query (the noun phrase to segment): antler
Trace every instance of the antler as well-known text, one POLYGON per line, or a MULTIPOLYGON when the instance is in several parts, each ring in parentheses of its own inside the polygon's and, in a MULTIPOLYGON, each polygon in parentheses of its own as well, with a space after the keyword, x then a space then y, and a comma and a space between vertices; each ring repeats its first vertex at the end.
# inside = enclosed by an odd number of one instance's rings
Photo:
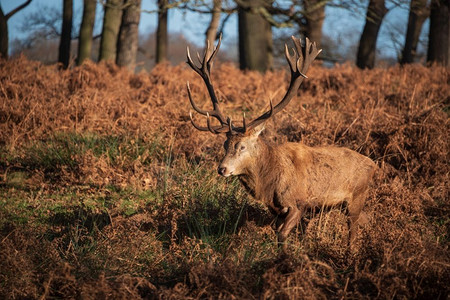
POLYGON ((287 106, 299 88, 304 78, 307 78, 306 73, 310 65, 322 50, 323 49, 318 49, 315 42, 311 43, 307 37, 305 40, 305 45, 303 48, 299 39, 292 36, 292 38, 295 48, 292 48, 294 55, 291 55, 287 46, 285 43, 285 55, 290 67, 291 73, 291 80, 287 92, 281 101, 274 107, 270 101, 270 110, 253 120, 245 127, 245 118, 243 127, 234 129, 235 130, 244 132, 249 129, 253 128, 264 122, 287 106))
POLYGON ((207 117, 207 127, 198 126, 193 120, 191 112, 190 117, 192 125, 197 129, 201 131, 209 131, 215 134, 222 133, 227 131, 231 133, 236 132, 244 133, 249 129, 253 128, 264 122, 287 106, 299 88, 304 78, 307 78, 306 73, 313 61, 322 50, 317 48, 316 43, 311 43, 307 37, 305 41, 305 46, 302 47, 300 40, 292 36, 295 48, 293 48, 294 55, 291 55, 286 44, 285 47, 285 55, 290 67, 291 73, 291 80, 287 92, 281 101, 275 107, 270 100, 270 110, 253 120, 248 124, 243 116, 243 127, 234 127, 230 118, 225 119, 219 107, 219 103, 214 90, 213 86, 211 82, 210 73, 213 61, 220 47, 222 35, 217 45, 211 53, 210 48, 209 41, 203 59, 202 60, 197 52, 197 56, 201 66, 194 64, 190 56, 189 48, 187 48, 187 62, 193 70, 197 72, 203 79, 207 87, 213 106, 213 110, 207 111, 200 108, 196 105, 192 98, 189 82, 187 84, 188 96, 193 109, 199 113, 207 117), (221 124, 217 126, 211 126, 210 116, 215 117, 221 124))
POLYGON ((225 132, 226 129, 232 129, 231 120, 224 117, 220 109, 218 100, 213 86, 211 82, 211 68, 215 57, 220 47, 222 36, 221 34, 217 45, 211 52, 209 41, 208 40, 207 48, 202 60, 197 52, 197 57, 201 65, 197 66, 192 60, 190 54, 189 47, 187 47, 187 62, 191 68, 201 76, 205 83, 213 105, 213 110, 207 111, 200 108, 196 105, 192 98, 189 82, 187 82, 187 89, 190 102, 194 110, 202 115, 207 116, 207 127, 198 126, 193 120, 191 112, 190 117, 192 125, 197 129, 201 131, 209 131, 215 134, 225 132), (221 125, 215 126, 211 126, 210 116, 215 117, 219 121, 221 125))

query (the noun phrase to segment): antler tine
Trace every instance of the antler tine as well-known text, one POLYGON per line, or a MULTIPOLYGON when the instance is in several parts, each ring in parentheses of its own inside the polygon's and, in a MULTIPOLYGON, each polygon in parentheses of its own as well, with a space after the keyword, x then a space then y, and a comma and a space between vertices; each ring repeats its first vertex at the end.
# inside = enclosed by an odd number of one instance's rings
POLYGON ((233 132, 233 130, 232 121, 230 117, 229 118, 228 116, 227 121, 229 128, 229 132, 233 132))
POLYGON ((306 37, 306 43, 305 48, 302 47, 301 42, 299 39, 294 39, 296 38, 292 37, 293 42, 295 47, 297 56, 296 67, 296 71, 300 71, 302 76, 306 78, 306 76, 302 73, 303 70, 300 69, 303 64, 304 60, 304 57, 306 57, 306 53, 308 53, 309 52, 305 51, 308 46, 308 40, 306 37))
POLYGON ((244 112, 243 121, 243 126, 238 128, 233 128, 234 131, 246 133, 247 129, 252 128, 266 120, 271 117, 274 113, 274 108, 272 100, 270 99, 269 101, 270 109, 262 115, 256 119, 250 122, 249 126, 247 126, 245 117, 245 113, 244 112))
POLYGON ((208 112, 204 110, 203 110, 196 105, 192 98, 192 96, 190 86, 188 81, 186 84, 188 93, 188 97, 192 107, 193 107, 194 110, 201 114, 206 116, 208 112))
POLYGON ((270 109, 268 113, 268 117, 271 117, 273 114, 273 108, 274 110, 273 104, 271 99, 269 100, 270 108, 270 109))
POLYGON ((201 75, 201 71, 200 70, 195 64, 192 60, 190 53, 189 47, 186 48, 187 54, 187 62, 191 68, 195 71, 200 75, 201 75))
POLYGON ((307 55, 313 57, 313 59, 311 60, 305 60, 304 64, 303 65, 303 70, 301 71, 305 70, 304 73, 308 69, 310 65, 316 56, 321 53, 322 49, 317 49, 317 46, 315 42, 313 42, 311 43, 309 39, 306 39, 307 43, 307 49, 304 49, 308 51, 309 52, 306 52, 305 56, 307 55))
POLYGON ((293 48, 294 54, 294 56, 291 56, 290 52, 288 47, 286 43, 285 46, 285 56, 289 64, 291 72, 294 72, 296 69, 296 62, 297 60, 295 55, 296 55, 295 51, 293 48))
MULTIPOLYGON (((209 56, 210 50, 210 42, 208 39, 206 44, 207 44, 203 58, 203 60, 201 62, 203 67, 206 67, 208 62, 209 62, 209 58, 206 56, 209 56)), ((199 55, 199 59, 200 61, 200 57, 199 55)), ((208 71, 210 71, 209 69, 208 71)))
POLYGON ((199 63, 203 65, 204 64, 200 56, 199 52, 196 52, 198 61, 199 61, 199 63))
POLYGON ((286 44, 285 47, 285 55, 291 71, 291 81, 284 97, 274 108, 271 101, 271 109, 252 121, 246 127, 246 131, 249 127, 251 129, 264 122, 272 116, 282 110, 291 100, 297 92, 304 78, 308 78, 305 74, 309 68, 310 65, 321 51, 321 49, 317 50, 316 44, 311 42, 307 37, 305 40, 305 45, 302 47, 300 40, 292 36, 292 38, 295 48, 293 48, 293 54, 292 56, 286 44))
POLYGON ((306 37, 305 40, 305 45, 303 49, 304 53, 305 56, 309 54, 310 54, 311 47, 312 45, 311 40, 310 42, 309 38, 306 37))
POLYGON ((193 119, 192 112, 190 112, 189 115, 190 115, 190 119, 191 123, 197 130, 204 131, 208 131, 208 129, 204 127, 199 126, 195 123, 193 119))
POLYGON ((217 134, 224 132, 223 129, 227 127, 221 126, 212 126, 210 123, 209 113, 208 115, 207 113, 207 124, 210 124, 206 127, 200 126, 195 123, 193 119, 192 112, 190 112, 190 119, 191 123, 194 127, 195 128, 200 131, 207 131, 217 134))
MULTIPOLYGON (((214 59, 220 48, 222 39, 222 33, 220 33, 217 45, 215 46, 213 51, 208 61, 212 63, 214 59)), ((209 45, 209 40, 208 43, 209 45)))
POLYGON ((207 117, 207 127, 210 132, 214 134, 218 134, 223 132, 221 131, 225 128, 227 128, 223 125, 219 126, 212 126, 210 120, 210 116, 208 112, 207 117))

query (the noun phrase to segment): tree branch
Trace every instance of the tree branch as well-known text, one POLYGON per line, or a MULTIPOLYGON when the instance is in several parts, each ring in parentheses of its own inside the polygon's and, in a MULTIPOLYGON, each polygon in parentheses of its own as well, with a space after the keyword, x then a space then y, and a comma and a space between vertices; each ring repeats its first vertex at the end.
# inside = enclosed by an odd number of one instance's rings
POLYGON ((232 14, 233 13, 228 13, 222 22, 222 23, 220 27, 217 32, 216 38, 214 39, 218 40, 220 35, 223 34, 223 31, 226 24, 232 14))
MULTIPOLYGON (((213 9, 201 9, 194 7, 188 5, 190 4, 186 3, 184 4, 186 5, 180 6, 181 9, 185 9, 194 12, 204 14, 211 14, 213 11, 213 9)), ((231 14, 237 11, 237 7, 227 8, 222 7, 221 10, 222 13, 231 14)))
POLYGON ((32 1, 33 0, 27 0, 26 2, 12 10, 12 11, 5 15, 6 20, 7 20, 11 17, 16 13, 24 8, 29 5, 32 1))

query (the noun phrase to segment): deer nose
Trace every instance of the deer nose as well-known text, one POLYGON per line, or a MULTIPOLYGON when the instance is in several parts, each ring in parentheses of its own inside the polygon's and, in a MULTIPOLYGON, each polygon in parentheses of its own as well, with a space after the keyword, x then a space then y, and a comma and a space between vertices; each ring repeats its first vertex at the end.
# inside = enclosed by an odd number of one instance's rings
POLYGON ((224 176, 225 172, 226 172, 226 168, 224 167, 219 167, 218 169, 218 173, 223 176, 224 176))

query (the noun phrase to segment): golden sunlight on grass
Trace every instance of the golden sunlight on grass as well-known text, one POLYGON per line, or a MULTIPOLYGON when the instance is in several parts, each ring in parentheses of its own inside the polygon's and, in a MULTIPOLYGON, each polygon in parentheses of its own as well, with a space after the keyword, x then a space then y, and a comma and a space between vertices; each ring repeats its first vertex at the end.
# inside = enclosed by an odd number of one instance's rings
MULTIPOLYGON (((289 239, 289 256, 279 256, 269 212, 244 192, 236 180, 219 178, 216 174, 217 162, 222 154, 223 138, 196 131, 190 124, 185 82, 189 81, 197 102, 206 107, 209 101, 201 79, 186 66, 159 65, 149 73, 132 74, 111 65, 90 63, 65 71, 20 58, 0 62, 0 241, 0 298, 169 298, 173 299, 222 298, 262 299, 421 298, 445 299, 449 294, 450 271, 449 238, 450 211, 449 194, 449 100, 448 69, 415 65, 362 71, 346 65, 330 69, 313 66, 297 98, 268 124, 265 134, 275 141, 301 141, 308 145, 334 144, 348 147, 372 158, 380 168, 364 209, 370 217, 370 223, 359 231, 356 252, 350 255, 346 246, 346 219, 339 209, 306 215, 307 226, 298 229, 289 239)), ((286 71, 274 71, 264 75, 254 72, 241 72, 231 65, 219 63, 213 71, 213 79, 226 113, 239 121, 244 111, 250 118, 266 109, 270 99, 279 101, 288 82, 286 71)), ((199 123, 207 121, 195 115, 199 123)))

